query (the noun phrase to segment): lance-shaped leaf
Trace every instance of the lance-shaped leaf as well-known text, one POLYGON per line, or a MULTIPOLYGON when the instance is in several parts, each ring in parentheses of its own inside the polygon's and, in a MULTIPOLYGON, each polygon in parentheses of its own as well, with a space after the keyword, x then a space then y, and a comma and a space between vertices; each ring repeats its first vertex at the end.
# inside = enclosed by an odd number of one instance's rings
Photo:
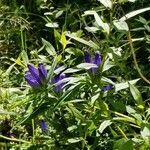
POLYGON ((141 94, 137 88, 132 84, 129 83, 130 91, 139 108, 144 108, 144 104, 141 94))

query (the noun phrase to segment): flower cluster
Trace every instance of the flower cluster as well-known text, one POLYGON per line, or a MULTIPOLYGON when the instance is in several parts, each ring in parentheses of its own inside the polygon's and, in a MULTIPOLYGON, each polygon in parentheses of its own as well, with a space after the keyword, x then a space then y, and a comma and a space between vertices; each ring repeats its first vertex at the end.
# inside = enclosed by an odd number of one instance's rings
POLYGON ((48 128, 47 123, 43 120, 41 120, 40 125, 41 128, 43 133, 48 133, 48 128))
POLYGON ((52 83, 56 84, 56 86, 54 88, 55 91, 58 92, 62 90, 65 83, 60 81, 65 78, 65 74, 62 73, 57 75, 53 78, 52 83))
MULTIPOLYGON (((90 53, 86 50, 84 52, 85 57, 84 55, 84 61, 85 63, 89 63, 94 64, 98 66, 97 68, 94 67, 90 69, 90 72, 92 72, 92 74, 96 74, 100 65, 102 64, 102 57, 99 51, 96 51, 93 58, 92 57, 90 53)), ((109 85, 102 87, 102 89, 103 92, 109 91, 113 89, 113 86, 112 85, 109 85)))
POLYGON ((29 64, 28 65, 28 69, 30 69, 26 72, 25 77, 25 79, 31 87, 36 88, 40 87, 41 85, 45 83, 47 76, 47 71, 44 66, 43 64, 39 64, 38 68, 35 68, 33 65, 29 64))
MULTIPOLYGON (((36 88, 38 88, 44 85, 45 85, 45 83, 49 83, 49 81, 47 82, 47 71, 43 64, 39 64, 38 68, 35 68, 33 65, 29 64, 28 66, 28 70, 25 75, 25 79, 31 87, 36 88)), ((94 67, 90 69, 90 72, 92 72, 92 74, 96 74, 100 65, 102 64, 102 57, 99 51, 96 51, 94 55, 94 57, 92 57, 90 53, 86 50, 84 52, 85 58, 84 56, 84 61, 85 63, 89 63, 97 65, 97 68, 94 67)), ((53 79, 50 82, 51 83, 55 85, 54 87, 54 91, 58 92, 62 90, 65 84, 62 80, 67 77, 66 76, 64 73, 60 73, 56 75, 55 75, 53 79)), ((108 91, 112 89, 113 88, 112 85, 107 85, 109 86, 104 86, 102 89, 103 92, 108 91)))
MULTIPOLYGON (((29 85, 35 89, 36 89, 42 86, 46 83, 47 79, 47 71, 43 64, 39 64, 38 68, 35 68, 33 65, 29 64, 28 65, 28 70, 25 75, 25 79, 28 83, 29 85)), ((54 88, 55 91, 57 92, 61 91, 64 85, 64 83, 59 83, 61 80, 65 78, 65 74, 60 74, 56 75, 52 80, 52 83, 55 84, 56 84, 54 88)))
MULTIPOLYGON (((99 67, 102 63, 102 59, 101 55, 99 51, 96 51, 94 55, 94 57, 93 59, 91 55, 86 49, 84 52, 85 55, 84 60, 85 63, 89 63, 97 65, 99 67)), ((99 68, 94 68, 96 67, 90 69, 90 70, 93 74, 97 73, 98 69, 99 68)))
POLYGON ((103 92, 109 91, 113 89, 113 85, 107 85, 108 86, 104 86, 102 89, 103 92))

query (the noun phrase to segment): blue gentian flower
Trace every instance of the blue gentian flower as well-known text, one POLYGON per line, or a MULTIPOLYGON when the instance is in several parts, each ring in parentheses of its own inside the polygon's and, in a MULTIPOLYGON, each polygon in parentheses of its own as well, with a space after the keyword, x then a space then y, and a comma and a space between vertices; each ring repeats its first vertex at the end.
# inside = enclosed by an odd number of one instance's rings
POLYGON ((28 65, 28 69, 30 69, 26 72, 25 77, 25 79, 31 87, 36 88, 40 87, 46 80, 47 76, 47 71, 43 64, 39 64, 38 68, 35 68, 33 65, 29 64, 28 65))
POLYGON ((113 89, 113 85, 107 85, 108 86, 104 86, 102 89, 103 92, 109 91, 113 89))
POLYGON ((41 120, 40 125, 43 133, 47 133, 48 132, 48 128, 47 123, 43 120, 41 120))
POLYGON ((61 73, 55 76, 54 77, 52 81, 53 84, 56 84, 54 88, 54 89, 56 92, 60 92, 62 90, 65 83, 60 81, 65 78, 65 74, 63 73, 61 73), (59 84, 59 82, 60 82, 60 83, 59 84))
MULTIPOLYGON (((96 51, 94 55, 94 58, 92 58, 90 53, 86 50, 84 52, 85 55, 84 60, 85 63, 91 63, 97 65, 99 67, 102 63, 102 59, 101 55, 99 51, 96 51)), ((96 67, 90 69, 90 70, 93 74, 97 73, 98 69, 99 68, 94 68, 96 67)))

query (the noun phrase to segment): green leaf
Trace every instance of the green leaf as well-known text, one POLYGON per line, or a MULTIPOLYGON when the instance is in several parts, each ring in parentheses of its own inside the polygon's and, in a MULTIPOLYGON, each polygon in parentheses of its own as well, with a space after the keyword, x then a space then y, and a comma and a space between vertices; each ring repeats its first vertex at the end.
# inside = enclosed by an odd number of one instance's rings
POLYGON ((105 61, 103 65, 102 72, 106 71, 115 66, 115 65, 110 62, 110 58, 108 56, 105 60, 105 61))
POLYGON ((63 13, 63 10, 61 10, 57 12, 55 16, 55 18, 56 18, 60 17, 63 13))
POLYGON ((80 112, 80 111, 75 108, 73 104, 69 103, 71 104, 68 103, 68 108, 69 108, 71 113, 78 119, 84 121, 85 120, 84 117, 80 112))
POLYGON ((73 125, 69 127, 66 129, 70 132, 71 132, 78 128, 77 125, 73 125))
POLYGON ((111 80, 107 78, 102 76, 101 80, 104 82, 111 83, 109 84, 115 85, 115 83, 111 80))
POLYGON ((127 83, 134 84, 141 79, 134 79, 136 80, 132 80, 127 82, 115 84, 115 91, 117 92, 121 90, 125 89, 129 87, 129 84, 127 83))
POLYGON ((18 115, 14 112, 9 112, 5 110, 0 110, 0 115, 18 115))
POLYGON ((142 116, 138 113, 130 106, 126 106, 126 111, 132 116, 140 122, 142 122, 142 116))
POLYGON ((43 45, 45 45, 46 50, 50 55, 55 56, 56 54, 55 48, 47 41, 46 40, 42 38, 43 45))
POLYGON ((64 31, 61 36, 60 42, 63 46, 63 49, 65 49, 67 44, 66 35, 65 37, 64 31))
POLYGON ((15 63, 10 66, 9 67, 6 71, 5 74, 8 75, 9 75, 13 68, 14 68, 15 64, 15 63))
POLYGON ((62 73, 68 74, 66 73, 74 73, 80 71, 82 69, 78 69, 70 68, 66 70, 62 73))
POLYGON ((150 10, 150 7, 146 8, 140 9, 139 10, 133 11, 127 14, 118 20, 123 21, 124 21, 133 17, 137 15, 150 10))
POLYGON ((77 56, 75 57, 82 56, 84 55, 82 50, 81 50, 77 48, 69 47, 70 48, 66 48, 65 51, 66 52, 72 55, 73 55, 77 56))
POLYGON ((144 139, 149 138, 150 138, 150 125, 146 125, 148 126, 145 126, 141 132, 141 134, 144 139))
POLYGON ((95 12, 94 15, 96 22, 100 27, 102 27, 104 31, 108 34, 109 34, 110 30, 110 29, 108 24, 103 22, 99 15, 95 12))
POLYGON ((46 102, 44 103, 39 106, 34 108, 34 110, 30 113, 27 114, 23 116, 21 120, 15 125, 18 126, 25 123, 26 122, 32 119, 37 117, 38 115, 42 114, 42 113, 50 108, 49 102, 46 102))
POLYGON ((98 68, 98 66, 94 64, 90 63, 82 63, 78 65, 77 64, 77 68, 81 69, 85 69, 88 70, 92 68, 98 68))
POLYGON ((111 120, 104 120, 106 121, 102 122, 98 130, 99 130, 100 133, 102 133, 106 128, 112 124, 111 120))
POLYGON ((48 27, 53 28, 58 28, 59 27, 58 23, 54 22, 52 23, 48 23, 44 26, 48 27))
POLYGON ((76 137, 74 138, 73 138, 66 140, 70 143, 76 143, 82 140, 81 139, 81 138, 76 137))
POLYGON ((113 23, 116 28, 120 31, 129 31, 129 28, 126 22, 124 21, 114 20, 113 23))
POLYGON ((99 46, 97 44, 90 40, 91 41, 87 41, 82 38, 77 37, 76 35, 72 33, 73 34, 66 33, 66 36, 70 37, 70 38, 75 40, 83 44, 87 45, 92 48, 95 49, 99 49, 99 46))
POLYGON ((54 30, 54 35, 57 49, 59 49, 59 43, 61 38, 61 34, 55 29, 54 30))
POLYGON ((110 0, 97 0, 101 2, 99 3, 102 3, 106 8, 110 8, 111 10, 112 6, 112 1, 110 0))
POLYGON ((85 27, 85 29, 89 32, 96 33, 99 29, 96 27, 85 27))
POLYGON ((19 65, 24 68, 25 66, 22 62, 20 56, 15 60, 15 63, 19 65))
POLYGON ((25 50, 24 49, 21 53, 21 56, 23 61, 26 66, 27 66, 28 62, 29 64, 28 56, 25 50))
POLYGON ((49 71, 48 70, 48 75, 47 80, 50 81, 51 81, 52 77, 53 77, 54 71, 56 67, 57 63, 57 56, 56 56, 53 61, 52 65, 49 71))
POLYGON ((97 13, 96 11, 85 11, 83 16, 90 15, 94 15, 95 20, 98 26, 102 28, 108 35, 110 30, 110 29, 108 24, 103 22, 101 18, 97 13))
POLYGON ((129 150, 133 150, 133 142, 130 140, 123 138, 121 139, 120 139, 117 141, 115 143, 113 147, 113 150, 126 150, 124 149, 129 150))
POLYGON ((137 88, 132 84, 129 83, 130 89, 130 91, 134 99, 139 107, 142 108, 140 107, 144 108, 144 104, 141 94, 137 88))

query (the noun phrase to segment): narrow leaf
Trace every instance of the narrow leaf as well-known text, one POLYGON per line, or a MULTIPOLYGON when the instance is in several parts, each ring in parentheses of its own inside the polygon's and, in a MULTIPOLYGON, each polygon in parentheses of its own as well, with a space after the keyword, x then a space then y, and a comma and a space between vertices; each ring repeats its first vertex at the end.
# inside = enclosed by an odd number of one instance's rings
POLYGON ((104 120, 106 121, 102 122, 98 130, 99 130, 100 133, 102 133, 106 128, 112 124, 111 120, 104 120))
POLYGON ((99 49, 99 46, 95 43, 92 41, 87 41, 82 38, 80 38, 74 35, 75 34, 70 34, 66 33, 66 36, 70 37, 70 38, 75 40, 83 44, 87 45, 92 48, 95 49, 99 49))
POLYGON ((58 23, 54 22, 55 23, 48 23, 44 26, 48 27, 53 28, 58 28, 59 27, 58 23))
POLYGON ((64 33, 62 33, 61 37, 60 42, 63 46, 63 50, 64 48, 65 50, 67 43, 66 37, 64 33))
POLYGON ((82 63, 78 65, 77 64, 77 68, 81 69, 85 69, 88 70, 92 68, 98 68, 98 66, 94 64, 90 63, 82 63))
POLYGON ((133 17, 137 15, 150 10, 150 7, 146 8, 140 9, 139 10, 133 11, 127 14, 118 20, 123 21, 124 21, 133 17))

